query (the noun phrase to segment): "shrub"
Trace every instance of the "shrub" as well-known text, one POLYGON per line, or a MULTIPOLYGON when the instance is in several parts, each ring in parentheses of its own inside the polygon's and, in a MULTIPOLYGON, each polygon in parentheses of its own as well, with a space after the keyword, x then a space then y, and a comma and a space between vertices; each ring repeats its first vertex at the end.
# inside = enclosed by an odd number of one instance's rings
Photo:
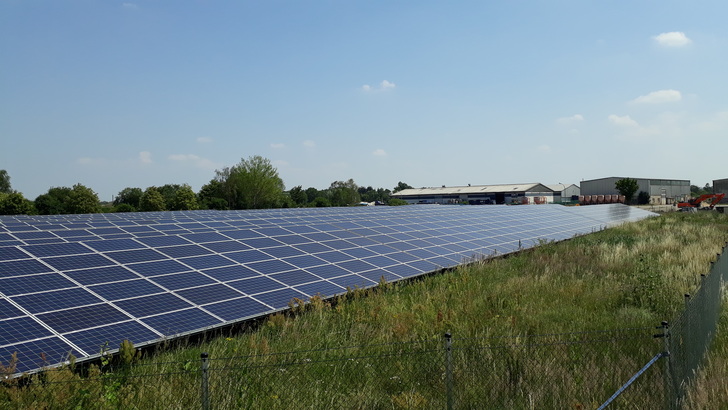
POLYGON ((639 205, 644 205, 649 204, 650 200, 650 194, 644 191, 640 191, 637 198, 637 201, 639 205))

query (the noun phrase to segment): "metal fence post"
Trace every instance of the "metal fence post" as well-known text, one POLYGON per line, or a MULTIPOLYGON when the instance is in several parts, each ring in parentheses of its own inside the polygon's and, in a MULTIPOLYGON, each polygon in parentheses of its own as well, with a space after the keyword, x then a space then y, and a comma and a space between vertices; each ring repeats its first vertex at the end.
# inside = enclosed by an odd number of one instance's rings
POLYGON ((209 366, 208 353, 204 352, 201 355, 201 362, 202 378, 201 382, 202 398, 202 410, 209 410, 210 408, 209 396, 208 373, 209 366))
POLYGON ((450 332, 444 334, 445 339, 446 355, 445 359, 446 375, 446 391, 447 409, 452 410, 453 406, 453 382, 452 359, 452 336, 450 332))
POLYGON ((693 361, 693 355, 695 336, 693 333, 692 324, 693 319, 691 316, 691 295, 687 293, 684 294, 685 308, 683 315, 685 319, 684 325, 685 329, 684 334, 684 344, 685 348, 683 350, 685 356, 683 359, 684 366, 689 366, 693 361))
POLYGON ((672 358, 670 355, 670 344, 669 321, 662 321, 661 326, 663 333, 661 337, 663 338, 663 347, 664 351, 662 356, 666 358, 666 363, 664 367, 664 380, 666 399, 668 405, 667 408, 673 408, 675 405, 675 395, 673 381, 672 368, 671 364, 672 358))

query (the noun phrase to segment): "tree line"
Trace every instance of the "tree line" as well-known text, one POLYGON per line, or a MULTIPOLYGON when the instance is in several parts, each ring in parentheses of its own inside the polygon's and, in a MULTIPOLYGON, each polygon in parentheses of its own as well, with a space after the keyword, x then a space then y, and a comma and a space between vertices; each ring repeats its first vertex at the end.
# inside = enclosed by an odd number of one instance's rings
POLYGON ((6 170, 0 170, 0 215, 38 214, 42 215, 96 213, 101 212, 131 212, 172 211, 206 209, 223 210, 347 206, 358 205, 361 201, 386 205, 405 205, 405 201, 391 197, 392 193, 412 187, 400 181, 393 190, 359 186, 351 179, 344 181, 334 181, 328 188, 321 190, 311 187, 305 189, 300 185, 287 190, 276 169, 267 158, 259 156, 251 156, 235 165, 215 171, 214 177, 196 192, 187 184, 169 184, 144 188, 128 187, 121 190, 110 203, 101 203, 95 191, 79 183, 69 187, 53 187, 33 200, 26 199, 22 193, 12 189, 9 175, 6 170))

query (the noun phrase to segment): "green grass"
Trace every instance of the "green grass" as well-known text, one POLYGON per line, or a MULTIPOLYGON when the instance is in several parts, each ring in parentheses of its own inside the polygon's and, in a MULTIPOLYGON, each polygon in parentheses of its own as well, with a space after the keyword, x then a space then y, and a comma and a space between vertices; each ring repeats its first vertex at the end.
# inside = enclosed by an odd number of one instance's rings
MULTIPOLYGON (((549 244, 511 256, 481 262, 449 272, 402 283, 388 284, 372 290, 357 290, 335 301, 316 300, 292 314, 271 316, 259 328, 183 347, 174 347, 111 371, 113 363, 91 368, 85 379, 68 368, 49 371, 24 388, 11 385, 0 391, 0 408, 111 408, 124 407, 157 408, 198 407, 200 402, 199 356, 204 350, 213 358, 210 369, 211 401, 216 408, 290 408, 294 403, 300 408, 443 408, 447 388, 442 335, 452 331, 456 348, 453 353, 457 408, 595 407, 660 350, 660 341, 651 337, 660 321, 672 319, 684 305, 683 294, 692 291, 728 238, 728 216, 708 212, 695 214, 673 213, 562 242, 549 244), (621 328, 645 328, 643 336, 597 342, 560 344, 536 343, 534 335, 596 331, 621 328), (327 350, 346 346, 358 347, 342 350, 327 350), (305 351, 278 355, 272 353, 305 351)), ((645 375, 616 405, 633 408, 652 408, 662 386, 658 369, 645 375)), ((728 392, 719 382, 690 394, 696 407, 711 400, 728 401, 728 392)), ((703 386, 728 373, 725 359, 711 359, 715 369, 702 373, 703 386)), ((547 341, 567 340, 574 342, 599 337, 588 334, 550 337, 547 341)), ((724 353, 728 343, 723 332, 716 342, 716 351, 724 353)))

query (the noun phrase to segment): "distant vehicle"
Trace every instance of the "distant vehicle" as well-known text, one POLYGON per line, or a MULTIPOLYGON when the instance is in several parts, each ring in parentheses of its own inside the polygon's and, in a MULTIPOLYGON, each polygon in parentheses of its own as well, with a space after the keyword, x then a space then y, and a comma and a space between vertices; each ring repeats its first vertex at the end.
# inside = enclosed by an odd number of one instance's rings
POLYGON ((700 195, 699 197, 690 199, 688 202, 679 202, 677 205, 679 209, 707 209, 712 210, 726 195, 722 193, 720 194, 708 194, 700 195), (702 202, 709 202, 708 206, 701 208, 702 202))

